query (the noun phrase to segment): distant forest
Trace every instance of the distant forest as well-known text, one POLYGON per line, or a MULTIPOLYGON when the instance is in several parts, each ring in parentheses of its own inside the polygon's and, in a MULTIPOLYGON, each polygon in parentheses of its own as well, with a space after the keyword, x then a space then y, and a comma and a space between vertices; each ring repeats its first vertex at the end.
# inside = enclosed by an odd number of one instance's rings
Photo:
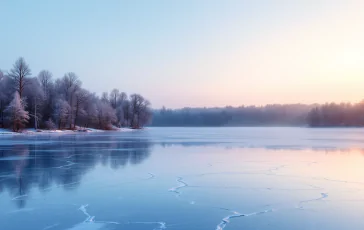
POLYGON ((202 127, 231 126, 299 126, 322 127, 357 127, 364 126, 364 101, 356 104, 344 103, 339 104, 329 103, 321 105, 317 104, 308 105, 302 104, 290 104, 284 105, 278 104, 262 106, 250 106, 215 108, 198 108, 168 109, 164 108, 153 111, 153 120, 150 126, 168 127, 177 126, 175 127, 185 126, 189 127, 198 126, 202 127))
POLYGON ((149 122, 152 114, 149 101, 139 94, 132 94, 128 97, 126 93, 122 92, 115 88, 110 93, 106 92, 99 96, 82 87, 82 83, 76 74, 72 72, 65 73, 61 78, 54 78, 52 73, 47 70, 43 70, 35 76, 33 76, 30 68, 23 58, 18 58, 9 72, 0 71, 0 128, 10 128, 14 131, 19 131, 26 127, 50 129, 76 129, 80 127, 106 129, 115 129, 115 127, 122 127, 141 128, 149 122))

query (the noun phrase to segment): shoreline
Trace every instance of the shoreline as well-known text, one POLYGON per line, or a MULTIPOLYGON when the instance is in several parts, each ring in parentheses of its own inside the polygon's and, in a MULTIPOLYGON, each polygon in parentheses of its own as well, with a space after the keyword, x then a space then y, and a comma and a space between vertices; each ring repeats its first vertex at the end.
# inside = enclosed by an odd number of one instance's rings
POLYGON ((90 128, 70 130, 69 129, 59 130, 58 129, 54 130, 38 129, 37 130, 33 129, 25 129, 20 132, 15 132, 10 129, 8 129, 0 128, 0 135, 22 135, 49 134, 67 134, 86 133, 90 133, 109 132, 127 132, 132 131, 135 129, 127 128, 117 128, 110 130, 105 130, 90 128))

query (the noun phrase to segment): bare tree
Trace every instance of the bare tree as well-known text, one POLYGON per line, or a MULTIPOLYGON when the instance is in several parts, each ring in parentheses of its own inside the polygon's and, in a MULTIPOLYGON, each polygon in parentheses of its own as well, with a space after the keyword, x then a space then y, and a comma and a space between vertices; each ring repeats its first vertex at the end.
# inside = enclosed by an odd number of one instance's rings
POLYGON ((22 97, 22 94, 25 87, 29 82, 27 78, 27 77, 31 75, 31 71, 28 65, 25 61, 24 58, 21 57, 14 63, 13 68, 12 70, 11 68, 9 75, 12 79, 14 84, 15 90, 18 91, 20 98, 22 97))
POLYGON ((49 92, 51 88, 52 80, 52 76, 53 76, 51 72, 47 70, 42 70, 38 75, 38 79, 43 89, 44 94, 45 94, 47 99, 50 92, 49 92))
POLYGON ((74 128, 78 121, 78 116, 79 118, 80 113, 84 113, 84 111, 82 108, 82 107, 87 101, 89 97, 89 93, 88 91, 83 89, 79 89, 75 94, 75 109, 74 124, 74 128))
POLYGON ((60 129, 65 126, 68 120, 71 113, 71 108, 67 101, 61 99, 59 100, 58 100, 55 106, 55 112, 54 117, 58 124, 58 129, 60 129))
POLYGON ((70 73, 66 73, 62 79, 62 84, 66 101, 68 102, 71 108, 71 112, 69 118, 69 122, 70 128, 72 128, 73 118, 73 108, 74 104, 73 99, 75 92, 80 88, 82 83, 81 82, 78 78, 76 74, 72 72, 68 72, 70 73))
POLYGON ((113 89, 110 94, 110 96, 109 94, 111 106, 115 109, 116 109, 119 96, 119 94, 120 94, 118 89, 113 89))
POLYGON ((150 103, 142 96, 138 94, 132 94, 130 97, 131 120, 131 127, 134 128, 138 128, 136 129, 143 127, 145 124, 149 119, 150 114, 149 109, 150 103))
POLYGON ((49 118, 46 122, 45 120, 45 125, 46 129, 51 130, 55 130, 56 129, 56 125, 55 124, 51 118, 49 118))
POLYGON ((130 95, 130 104, 131 116, 131 120, 130 124, 132 128, 137 128, 136 119, 138 113, 139 107, 139 95, 135 94, 131 94, 133 95, 130 95))
POLYGON ((103 92, 101 97, 101 101, 105 103, 109 103, 109 99, 108 92, 103 92))
POLYGON ((141 127, 145 126, 147 124, 151 121, 152 116, 152 112, 150 108, 151 103, 147 100, 144 100, 144 101, 141 106, 141 109, 139 115, 139 123, 141 127))
POLYGON ((117 122, 116 122, 118 127, 121 127, 124 123, 124 113, 123 108, 121 105, 116 108, 116 112, 117 122))
POLYGON ((97 122, 97 105, 99 101, 99 100, 94 93, 93 94, 89 94, 88 97, 84 106, 85 113, 84 115, 86 116, 84 120, 86 121, 85 127, 89 127, 92 123, 97 122))
POLYGON ((34 128, 37 129, 39 125, 40 121, 42 117, 42 113, 41 108, 45 101, 45 94, 41 85, 39 81, 38 82, 38 78, 34 77, 35 78, 29 78, 29 87, 25 88, 24 93, 23 91, 24 100, 26 100, 29 110, 29 114, 33 119, 34 123, 30 122, 29 126, 30 125, 34 125, 34 128))
POLYGON ((5 102, 7 98, 4 92, 5 92, 5 77, 2 71, 0 69, 0 122, 1 126, 0 127, 4 127, 4 118, 5 102))
POLYGON ((81 87, 81 82, 78 78, 76 74, 72 72, 70 72, 65 74, 61 81, 62 81, 64 93, 66 101, 70 102, 72 99, 73 94, 81 87))
POLYGON ((123 115, 123 122, 122 126, 129 126, 130 124, 131 114, 130 105, 130 101, 126 99, 123 103, 122 105, 123 115))
POLYGON ((10 102, 12 100, 12 96, 14 93, 13 89, 13 85, 12 81, 8 76, 4 75, 3 75, 0 81, 0 125, 1 123, 0 127, 5 127, 5 111, 7 106, 10 102))
POLYGON ((115 123, 117 119, 115 114, 115 110, 107 103, 100 101, 97 105, 97 115, 98 125, 100 129, 104 129, 108 130, 112 129, 112 124, 115 123))
POLYGON ((122 92, 119 94, 118 101, 119 105, 122 105, 124 101, 128 99, 127 96, 128 95, 124 92, 122 92))

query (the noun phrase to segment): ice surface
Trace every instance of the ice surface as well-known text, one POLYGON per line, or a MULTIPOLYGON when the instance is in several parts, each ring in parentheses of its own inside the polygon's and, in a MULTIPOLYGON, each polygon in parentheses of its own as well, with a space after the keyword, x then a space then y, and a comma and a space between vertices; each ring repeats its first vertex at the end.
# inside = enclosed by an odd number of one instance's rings
POLYGON ((363 213, 364 209, 364 131, 360 129, 254 128, 151 128, 130 132, 96 132, 65 135, 2 135, 0 139, 0 230, 117 230, 121 229, 136 230, 159 230, 163 229, 186 230, 233 230, 250 229, 273 230, 287 230, 326 229, 330 230, 353 229, 364 229, 363 213))

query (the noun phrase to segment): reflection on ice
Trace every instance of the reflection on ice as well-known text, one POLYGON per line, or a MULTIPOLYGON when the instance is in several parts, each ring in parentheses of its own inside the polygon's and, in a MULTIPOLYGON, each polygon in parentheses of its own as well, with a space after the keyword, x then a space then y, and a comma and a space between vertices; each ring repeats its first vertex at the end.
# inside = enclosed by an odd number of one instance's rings
MULTIPOLYGON (((137 140, 134 143, 132 139, 128 142, 108 142, 108 144, 99 146, 92 143, 93 137, 84 137, 92 142, 86 146, 90 148, 86 150, 76 145, 57 146, 49 145, 23 145, 15 145, 10 148, 8 147, 4 150, 0 150, 0 186, 1 190, 6 189, 9 193, 13 194, 12 200, 17 201, 19 207, 24 206, 29 189, 37 185, 43 192, 62 187, 71 189, 80 184, 83 174, 97 165, 100 164, 104 165, 109 164, 113 169, 128 164, 136 164, 140 163, 149 156, 149 152, 150 144, 146 141, 137 140), (128 151, 119 152, 116 150, 110 150, 110 146, 113 149, 128 149, 128 151), (58 148, 58 152, 54 151, 54 147, 58 148)), ((69 139, 73 139, 72 135, 61 138, 69 139)), ((40 138, 46 139, 50 137, 45 136, 40 138)), ((46 142, 44 139, 41 143, 46 142)))

